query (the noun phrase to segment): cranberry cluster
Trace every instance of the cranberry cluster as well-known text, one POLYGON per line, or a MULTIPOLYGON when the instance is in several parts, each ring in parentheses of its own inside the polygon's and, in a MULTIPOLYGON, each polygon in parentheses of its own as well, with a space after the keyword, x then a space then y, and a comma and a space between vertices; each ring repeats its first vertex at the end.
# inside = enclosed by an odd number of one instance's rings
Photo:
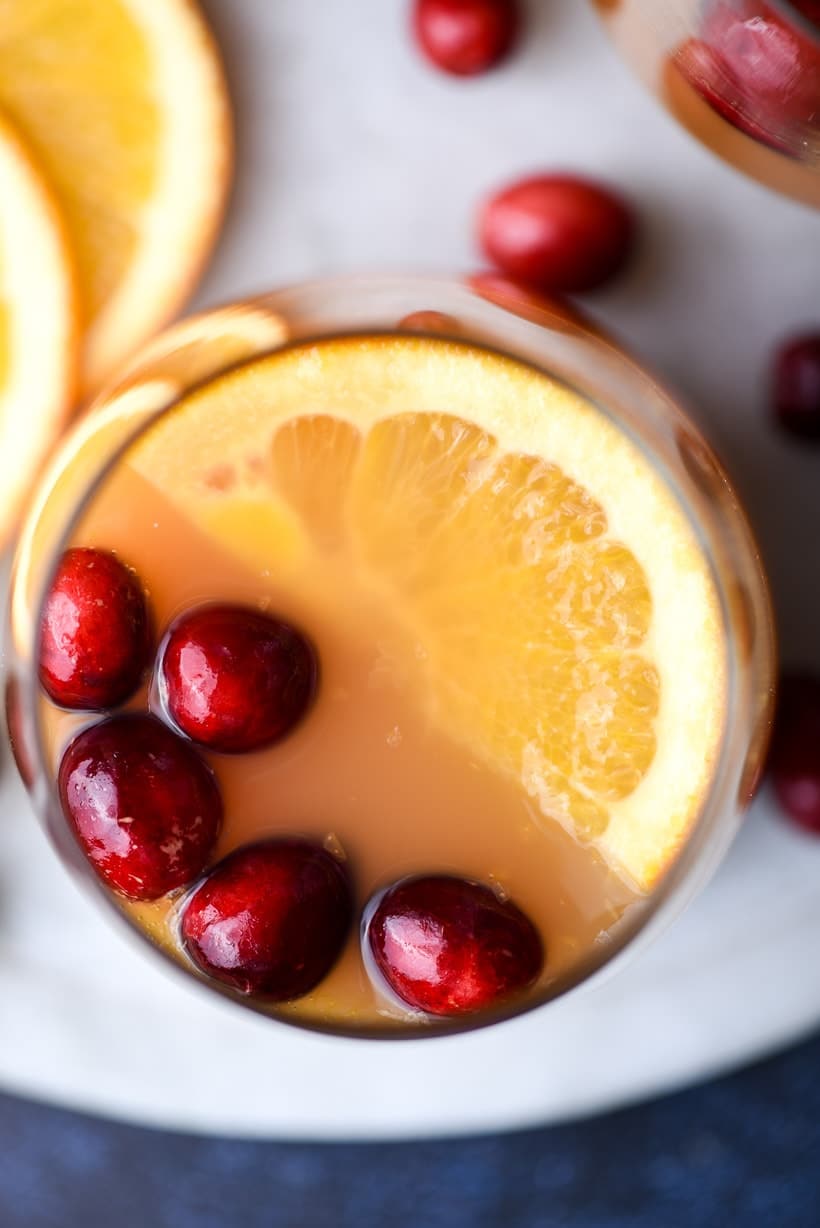
MULTIPOLYGON (((280 1002, 304 996, 324 978, 342 951, 354 917, 353 891, 348 867, 321 846, 301 838, 277 838, 240 848, 209 869, 224 817, 218 779, 197 748, 224 754, 248 753, 273 745, 291 731, 309 708, 317 689, 318 665, 314 648, 294 626, 238 605, 209 605, 184 613, 166 632, 158 649, 145 594, 134 573, 112 553, 77 547, 63 554, 45 604, 40 641, 40 680, 51 700, 63 708, 105 714, 78 734, 64 752, 57 776, 63 810, 94 870, 109 887, 131 900, 150 901, 184 888, 191 889, 182 904, 180 930, 186 951, 199 970, 241 992, 280 1002), (139 692, 153 665, 161 715, 144 708, 111 713, 139 692)), ((405 1005, 430 1014, 450 1016, 485 1008, 533 983, 542 969, 543 949, 536 928, 516 906, 478 883, 445 875, 402 880, 366 906, 364 934, 370 964, 405 1005)))

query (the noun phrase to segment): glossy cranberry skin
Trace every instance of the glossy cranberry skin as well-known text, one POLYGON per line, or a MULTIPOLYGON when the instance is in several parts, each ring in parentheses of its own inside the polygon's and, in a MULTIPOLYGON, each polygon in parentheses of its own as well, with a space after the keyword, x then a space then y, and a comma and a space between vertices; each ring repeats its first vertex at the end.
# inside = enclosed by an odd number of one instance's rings
POLYGON ((304 636, 289 624, 240 606, 216 605, 200 608, 182 617, 174 626, 164 647, 160 667, 160 690, 168 714, 179 729, 196 742, 212 750, 227 753, 249 752, 272 744, 288 734, 306 712, 314 696, 318 676, 315 652, 304 636))
POLYGON ((808 674, 786 674, 781 680, 774 731, 769 759, 769 768, 774 791, 784 811, 795 823, 816 835, 820 835, 820 677, 808 674))
POLYGON ((479 238, 486 257, 506 273, 547 292, 570 293, 592 290, 612 279, 625 266, 633 246, 635 226, 630 207, 608 188, 576 175, 540 175, 522 180, 492 196, 479 214, 479 238))
POLYGON ((520 26, 519 0, 414 0, 412 23, 416 41, 427 58, 440 69, 453 75, 468 76, 483 73, 503 60, 514 46, 520 26))
POLYGON ((240 848, 215 867, 187 902, 182 919, 181 933, 187 953, 202 972, 243 993, 261 996, 270 1001, 288 1001, 310 992, 326 976, 342 951, 352 921, 353 903, 348 876, 342 864, 322 847, 303 839, 278 839, 240 848))
POLYGON ((772 409, 780 426, 790 434, 807 441, 820 443, 820 331, 792 338, 780 348, 775 357, 773 368, 772 393, 772 409))
POLYGON ((137 689, 148 666, 152 648, 151 622, 143 590, 133 572, 111 553, 89 548, 71 548, 62 555, 46 599, 41 620, 39 674, 42 687, 53 701, 64 708, 97 711, 113 707, 127 699, 137 689))
MULTIPOLYGON (((705 6, 699 37, 685 42, 675 55, 676 63, 691 84, 711 107, 741 132, 784 153, 800 153, 801 129, 815 121, 820 103, 820 28, 815 36, 773 6, 758 0, 714 0, 705 6)), ((803 15, 810 24, 816 15, 806 2, 803 15)))
POLYGON ((491 1008, 532 985, 542 970, 544 955, 541 939, 532 923, 515 904, 499 899, 488 886, 451 876, 431 876, 403 880, 383 894, 370 920, 365 937, 378 970, 394 993, 411 1008, 436 1016, 453 1017, 491 1008))
POLYGON ((87 728, 69 744, 60 764, 58 782, 62 808, 90 862, 106 884, 132 900, 153 900, 194 880, 208 863, 222 823, 222 803, 219 788, 211 771, 190 745, 154 718, 140 715, 111 717, 87 728))

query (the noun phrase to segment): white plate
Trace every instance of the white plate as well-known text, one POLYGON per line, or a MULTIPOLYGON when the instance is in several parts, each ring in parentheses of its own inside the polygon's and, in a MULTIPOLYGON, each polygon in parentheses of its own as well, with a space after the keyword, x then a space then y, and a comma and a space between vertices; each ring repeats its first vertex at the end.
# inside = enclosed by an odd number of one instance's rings
POLYGON ((820 920, 820 842, 797 836, 769 818, 762 803, 717 879, 680 923, 607 983, 506 1024, 457 1038, 401 1042, 344 1041, 301 1033, 254 1016, 176 975, 110 920, 64 873, 35 823, 8 762, 0 795, 3 835, 0 868, 0 1000, 3 1005, 0 1087, 62 1104, 149 1124, 209 1133, 286 1138, 383 1138, 473 1132, 563 1119, 614 1106, 706 1076, 798 1037, 820 1019, 820 981, 813 974, 820 920))
MULTIPOLYGON (((532 32, 515 64, 480 81, 456 82, 428 72, 405 38, 405 6, 370 0, 305 0, 299 5, 211 0, 206 4, 228 56, 240 117, 240 171, 234 211, 200 304, 304 276, 360 267, 426 264, 445 268, 474 266, 469 217, 486 188, 538 166, 579 166, 622 182, 646 208, 646 242, 634 273, 592 304, 605 320, 687 390, 739 476, 770 557, 785 642, 795 657, 817 655, 817 575, 789 545, 817 520, 817 458, 769 437, 763 414, 767 352, 780 334, 815 319, 819 217, 740 178, 706 154, 654 107, 613 56, 585 5, 533 5, 532 32)), ((677 926, 614 979, 512 1023, 461 1038, 393 1044, 332 1040, 285 1029, 240 1011, 170 973, 105 918, 65 875, 33 819, 10 762, 0 751, 0 1087, 63 1104, 157 1125, 240 1135, 298 1138, 400 1137, 488 1130, 578 1116, 691 1082, 787 1043, 820 1022, 820 982, 814 974, 820 918, 820 845, 790 831, 772 815, 764 797, 719 877, 677 926)))

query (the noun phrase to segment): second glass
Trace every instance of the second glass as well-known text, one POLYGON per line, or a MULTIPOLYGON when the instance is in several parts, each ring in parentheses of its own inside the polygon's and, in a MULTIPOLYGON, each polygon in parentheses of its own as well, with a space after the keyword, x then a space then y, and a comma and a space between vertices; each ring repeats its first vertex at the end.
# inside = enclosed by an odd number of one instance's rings
POLYGON ((820 4, 815 0, 593 0, 620 51, 671 113, 693 135, 723 159, 774 190, 820 208, 820 4))

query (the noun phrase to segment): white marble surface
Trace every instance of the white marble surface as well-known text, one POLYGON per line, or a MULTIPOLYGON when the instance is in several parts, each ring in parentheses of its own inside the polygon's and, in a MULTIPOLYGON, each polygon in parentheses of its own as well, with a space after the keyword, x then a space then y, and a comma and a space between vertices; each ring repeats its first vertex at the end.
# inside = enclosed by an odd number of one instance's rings
MULTIPOLYGON (((785 656, 820 665, 820 571, 816 541, 820 518, 820 455, 790 446, 768 431, 764 413, 768 354, 779 335, 820 320, 820 217, 739 177, 700 148, 655 106, 616 58, 582 0, 532 0, 530 35, 515 62, 481 81, 458 82, 436 75, 419 60, 405 34, 407 4, 382 0, 205 1, 226 55, 239 117, 239 177, 225 237, 198 299, 200 306, 304 276, 373 267, 471 268, 478 263, 470 228, 475 206, 487 189, 529 170, 567 166, 606 176, 632 194, 643 212, 645 240, 630 276, 588 305, 685 395, 732 468, 755 520, 773 578, 785 656)), ((814 974, 820 915, 820 844, 787 830, 764 795, 719 877, 682 920, 637 961, 604 985, 501 1027, 455 1039, 393 1045, 338 1041, 297 1033, 248 1016, 157 966, 64 875, 33 819, 6 755, 0 758, 0 1087, 143 1121, 202 1130, 285 1137, 392 1137, 477 1130, 574 1116, 685 1083, 782 1045, 820 1022, 820 982, 814 974)))

